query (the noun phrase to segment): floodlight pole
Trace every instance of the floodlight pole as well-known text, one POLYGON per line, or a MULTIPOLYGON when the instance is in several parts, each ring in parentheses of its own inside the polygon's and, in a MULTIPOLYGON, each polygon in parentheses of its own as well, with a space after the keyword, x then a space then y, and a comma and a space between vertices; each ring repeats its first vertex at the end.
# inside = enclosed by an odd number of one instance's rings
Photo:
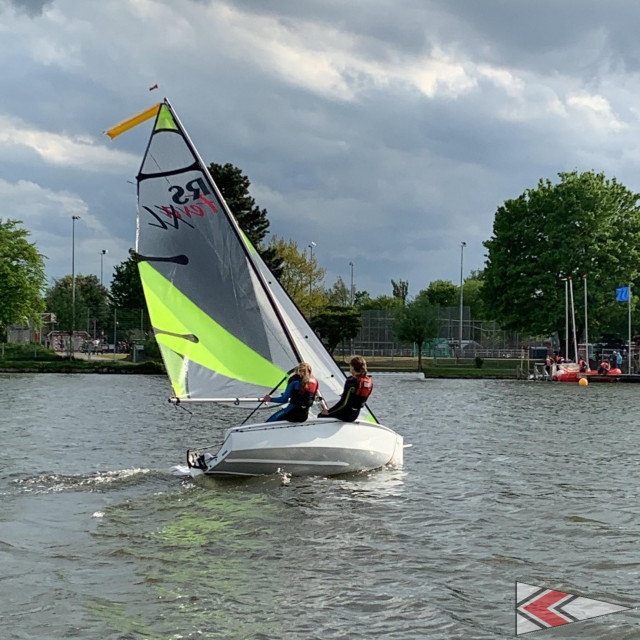
POLYGON ((466 246, 466 242, 462 241, 460 244, 461 249, 460 268, 460 308, 459 331, 459 350, 461 357, 463 354, 462 344, 463 336, 463 261, 464 247, 466 246))
POLYGON ((74 347, 75 321, 75 224, 76 220, 80 219, 80 216, 72 216, 72 316, 71 327, 70 344, 69 355, 70 359, 73 359, 74 347))
POLYGON ((108 251, 104 249, 102 250, 101 251, 101 262, 100 281, 100 285, 103 286, 103 261, 104 255, 109 252, 108 251))
POLYGON ((354 302, 354 264, 351 260, 349 263, 351 270, 350 292, 350 305, 353 306, 354 302))

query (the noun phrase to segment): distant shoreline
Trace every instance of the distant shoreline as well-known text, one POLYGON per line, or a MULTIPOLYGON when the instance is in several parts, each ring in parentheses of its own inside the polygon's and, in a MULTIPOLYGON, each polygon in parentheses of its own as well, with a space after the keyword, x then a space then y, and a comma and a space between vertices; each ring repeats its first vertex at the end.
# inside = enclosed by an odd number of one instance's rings
MULTIPOLYGON (((164 365, 161 361, 149 360, 135 363, 125 359, 126 354, 96 355, 89 356, 77 352, 72 360, 60 354, 54 359, 0 360, 0 373, 57 373, 80 374, 93 373, 111 375, 139 375, 167 375, 164 365)), ((430 359, 423 359, 421 371, 426 379, 504 379, 509 380, 518 379, 517 361, 512 360, 494 361, 486 361, 482 368, 475 366, 471 360, 458 362, 454 359, 439 358, 437 364, 430 359)), ((417 358, 393 358, 371 357, 367 359, 371 374, 387 372, 418 373, 417 358)), ((348 370, 348 364, 343 358, 339 357, 335 360, 344 372, 348 370)))
MULTIPOLYGON (((22 373, 37 374, 92 374, 115 375, 167 375, 162 363, 155 362, 139 363, 117 362, 107 363, 103 361, 89 364, 85 363, 77 364, 71 361, 64 362, 31 362, 9 363, 5 366, 0 366, 0 374, 18 374, 22 373)), ((430 372, 424 372, 424 379, 507 379, 512 380, 517 378, 512 374, 500 374, 476 372, 470 373, 444 371, 438 374, 430 372)), ((375 377, 375 373, 385 373, 391 371, 387 369, 379 369, 371 368, 370 373, 375 377)), ((417 371, 397 369, 396 372, 411 374, 417 371)))
POLYGON ((137 363, 125 362, 116 360, 112 361, 101 360, 96 361, 56 360, 54 361, 19 361, 7 362, 0 365, 0 373, 53 373, 76 374, 114 374, 129 375, 133 374, 144 375, 165 375, 164 366, 160 363, 152 361, 137 363))

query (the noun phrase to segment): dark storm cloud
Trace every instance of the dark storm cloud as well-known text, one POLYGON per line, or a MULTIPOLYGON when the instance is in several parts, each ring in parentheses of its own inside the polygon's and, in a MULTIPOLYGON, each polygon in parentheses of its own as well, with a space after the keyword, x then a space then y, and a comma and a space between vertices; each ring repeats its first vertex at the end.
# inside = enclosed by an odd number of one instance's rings
POLYGON ((26 13, 27 15, 34 16, 41 15, 45 6, 53 4, 54 0, 0 0, 0 12, 5 5, 5 7, 11 5, 20 12, 26 13))

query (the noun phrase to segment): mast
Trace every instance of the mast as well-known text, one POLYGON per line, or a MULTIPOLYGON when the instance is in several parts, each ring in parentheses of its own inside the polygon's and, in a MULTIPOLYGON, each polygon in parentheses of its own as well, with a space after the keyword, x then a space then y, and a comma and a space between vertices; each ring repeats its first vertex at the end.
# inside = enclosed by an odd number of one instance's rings
POLYGON ((584 291, 584 307, 585 329, 585 362, 587 363, 587 367, 590 368, 589 361, 589 349, 588 326, 588 315, 587 311, 588 307, 587 292, 587 274, 583 275, 584 291))
POLYGON ((568 291, 568 278, 564 278, 565 284, 565 345, 564 356, 568 358, 570 340, 569 342, 569 314, 568 291))
MULTIPOLYGON (((576 330, 575 313, 574 299, 573 286, 573 282, 571 277, 569 277, 570 296, 571 302, 572 330, 573 328, 573 338, 575 362, 577 363, 578 359, 578 350, 576 330)), ((567 354, 569 351, 569 347, 567 347, 567 354)))
POLYGON ((628 286, 629 286, 628 311, 628 372, 630 375, 632 371, 631 367, 632 365, 631 348, 631 341, 632 337, 631 333, 631 281, 628 286))

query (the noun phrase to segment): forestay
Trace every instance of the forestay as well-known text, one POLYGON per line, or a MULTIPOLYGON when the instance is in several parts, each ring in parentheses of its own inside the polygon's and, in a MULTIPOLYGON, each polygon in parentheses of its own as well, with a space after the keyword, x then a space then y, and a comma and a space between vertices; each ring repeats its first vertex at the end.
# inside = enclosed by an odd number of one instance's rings
MULTIPOLYGON (((260 397, 278 385, 282 388, 286 382, 286 374, 300 361, 310 362, 324 398, 330 403, 336 400, 343 387, 344 375, 238 226, 204 164, 167 100, 160 106, 138 177, 138 209, 137 248, 141 278, 152 324, 176 397, 182 400, 207 398, 260 397)), ((363 417, 373 418, 365 411, 363 417)))

